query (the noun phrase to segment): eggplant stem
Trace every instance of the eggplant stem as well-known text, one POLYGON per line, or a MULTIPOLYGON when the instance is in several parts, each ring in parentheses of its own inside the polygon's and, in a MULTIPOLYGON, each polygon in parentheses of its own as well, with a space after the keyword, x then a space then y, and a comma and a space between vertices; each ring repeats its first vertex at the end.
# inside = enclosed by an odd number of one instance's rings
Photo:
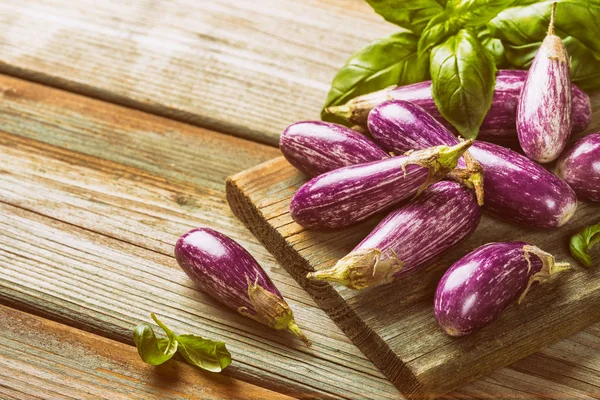
POLYGON ((524 256, 528 263, 528 271, 531 271, 531 265, 530 254, 536 255, 542 262, 542 270, 531 276, 525 289, 519 298, 518 303, 519 305, 521 303, 531 288, 534 282, 539 282, 540 284, 544 284, 548 282, 558 274, 566 270, 571 269, 570 263, 563 262, 557 263, 554 256, 542 250, 535 246, 527 245, 523 247, 524 256))
POLYGON ((344 104, 344 105, 328 107, 324 110, 326 114, 333 115, 346 119, 350 120, 352 118, 353 114, 353 108, 352 106, 348 104, 344 104))
POLYGON ((552 5, 551 15, 550 18, 550 22, 548 30, 548 35, 554 35, 554 29, 556 10, 557 6, 557 2, 554 2, 552 5))
POLYGON ((287 327, 289 331, 295 335, 306 344, 309 348, 312 344, 312 343, 300 329, 296 323, 292 320, 287 327))

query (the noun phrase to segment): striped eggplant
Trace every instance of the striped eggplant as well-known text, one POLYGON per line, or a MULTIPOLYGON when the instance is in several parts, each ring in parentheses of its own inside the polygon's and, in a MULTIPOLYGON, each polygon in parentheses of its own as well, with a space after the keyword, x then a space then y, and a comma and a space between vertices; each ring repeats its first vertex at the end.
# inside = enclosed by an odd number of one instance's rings
POLYGON ((520 145, 526 155, 530 158, 540 163, 547 163, 556 160, 565 148, 572 131, 573 109, 573 103, 570 78, 570 63, 568 53, 560 38, 554 34, 554 20, 556 9, 556 2, 552 8, 552 14, 548 34, 542 43, 531 65, 519 99, 517 110, 517 131, 520 145))
MULTIPOLYGON (((519 70, 501 70, 497 72, 495 91, 492 104, 483 122, 479 132, 479 139, 502 144, 517 142, 516 121, 517 106, 521 90, 527 76, 527 71, 519 70)), ((431 88, 431 80, 400 87, 390 87, 386 89, 354 98, 344 105, 327 108, 326 113, 344 118, 357 125, 366 126, 369 112, 376 106, 388 100, 405 100, 420 106, 449 129, 453 130, 452 125, 442 117, 433 100, 431 88)), ((589 96, 573 83, 572 87, 573 109, 573 132, 582 132, 589 126, 591 119, 591 105, 589 96)))
POLYGON ((175 257, 179 265, 183 270, 201 290, 226 306, 237 311, 243 315, 277 330, 288 330, 298 337, 306 344, 310 346, 310 342, 296 324, 292 311, 269 277, 254 258, 239 244, 227 236, 209 228, 198 228, 192 230, 180 237, 175 246, 175 257))
POLYGON ((481 328, 498 317, 501 312, 518 299, 519 304, 534 284, 547 282, 557 274, 569 266, 565 263, 556 263, 553 256, 536 247, 524 242, 504 242, 487 244, 475 250, 459 260, 449 268, 439 283, 436 291, 434 303, 434 315, 440 327, 450 336, 465 336, 481 328))
POLYGON ((389 155, 367 138, 353 130, 340 125, 317 121, 305 121, 292 124, 284 131, 280 138, 280 150, 288 161, 300 171, 310 176, 316 176, 326 172, 347 166, 389 158, 389 155))
POLYGON ((301 187, 292 198, 290 209, 292 218, 299 224, 308 229, 333 229, 348 226, 361 221, 400 202, 418 194, 429 185, 443 179, 457 164, 458 160, 472 143, 472 139, 453 146, 438 146, 383 160, 341 168, 315 177, 301 187))
POLYGON ((586 136, 577 142, 574 146, 561 156, 557 165, 556 174, 570 185, 581 199, 596 202, 600 202, 600 132, 586 136))
POLYGON ((428 262, 462 240, 475 231, 480 219, 480 210, 473 193, 456 182, 444 181, 432 185, 419 197, 389 214, 367 237, 346 256, 340 260, 330 269, 309 273, 307 278, 336 282, 352 289, 359 290, 388 283, 405 275, 416 272, 428 262))
MULTIPOLYGON (((476 140, 468 151, 483 168, 485 201, 482 208, 500 218, 530 227, 551 228, 563 225, 574 215, 577 205, 577 198, 572 189, 564 182, 531 160, 511 150, 494 144, 476 140)), ((369 117, 369 129, 376 142, 385 150, 400 153, 425 147, 441 145, 453 145, 459 142, 451 132, 439 124, 419 106, 403 101, 396 100, 384 103, 374 108, 369 117)))

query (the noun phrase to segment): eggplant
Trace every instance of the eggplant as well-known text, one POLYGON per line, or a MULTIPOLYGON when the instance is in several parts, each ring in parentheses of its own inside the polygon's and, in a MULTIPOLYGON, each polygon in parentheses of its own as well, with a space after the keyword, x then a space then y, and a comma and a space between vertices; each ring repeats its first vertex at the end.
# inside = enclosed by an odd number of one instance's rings
MULTIPOLYGON (((468 152, 483 168, 483 190, 485 194, 484 210, 493 214, 498 218, 529 227, 546 228, 560 227, 571 219, 577 207, 577 197, 571 188, 563 181, 523 155, 498 145, 476 140, 468 152)), ((385 150, 399 153, 443 144, 454 145, 459 141, 451 132, 438 123, 419 106, 403 101, 394 100, 384 103, 374 108, 369 117, 369 129, 376 142, 385 150)), ((464 165, 464 161, 459 161, 459 168, 464 165)))
POLYGON ((570 185, 580 199, 596 202, 600 202, 600 132, 587 135, 581 139, 570 149, 561 156, 558 162, 556 171, 557 175, 570 185))
POLYGON ((291 309, 266 273, 250 253, 232 239, 221 233, 208 228, 196 228, 181 236, 176 243, 174 253, 179 266, 202 291, 211 296, 224 305, 254 320, 277 330, 288 330, 301 339, 306 345, 311 346, 310 342, 297 326, 291 309))
POLYGON ((444 181, 432 185, 419 197, 394 211, 381 221, 373 231, 347 255, 336 263, 332 268, 309 273, 308 278, 335 282, 355 290, 386 284, 407 275, 418 271, 431 260, 467 237, 476 229, 480 220, 480 208, 473 193, 456 182, 444 181))
MULTIPOLYGON (((501 70, 497 72, 495 91, 491 107, 486 116, 481 126, 478 139, 501 144, 517 142, 516 119, 517 107, 521 90, 527 76, 527 71, 519 70, 501 70)), ((354 98, 344 105, 330 107, 325 110, 327 114, 339 116, 348 120, 354 124, 366 127, 369 113, 373 108, 382 103, 391 100, 404 100, 419 105, 447 128, 454 131, 453 126, 442 117, 433 100, 430 80, 406 86, 398 87, 393 86, 380 91, 354 98)), ((581 132, 588 128, 591 121, 591 104, 589 96, 573 83, 572 88, 573 110, 573 133, 581 132)))
POLYGON ((492 243, 482 246, 462 258, 450 267, 439 282, 434 299, 434 314, 438 324, 448 335, 457 337, 467 335, 493 321, 512 303, 518 299, 519 304, 534 284, 547 282, 557 274, 568 268, 568 263, 556 263, 553 256, 525 242, 505 242, 501 243, 492 243))
POLYGON ((284 131, 280 138, 280 150, 288 161, 300 171, 310 176, 316 176, 326 172, 347 166, 389 158, 390 156, 369 139, 353 130, 337 124, 317 121, 305 121, 292 124, 284 131))
POLYGON ((554 34, 554 21, 557 3, 553 3, 552 14, 548 34, 542 43, 531 65, 519 99, 517 110, 517 131, 520 145, 526 155, 530 158, 540 163, 547 163, 556 160, 565 148, 572 131, 573 109, 573 103, 570 78, 570 63, 568 54, 562 40, 554 34))
POLYGON ((428 186, 442 179, 455 167, 460 157, 474 141, 466 141, 453 146, 439 146, 413 152, 409 155, 399 156, 369 163, 345 167, 318 176, 303 185, 295 194, 291 201, 290 209, 292 218, 303 227, 316 230, 342 228, 359 222, 402 201, 418 194, 428 186))

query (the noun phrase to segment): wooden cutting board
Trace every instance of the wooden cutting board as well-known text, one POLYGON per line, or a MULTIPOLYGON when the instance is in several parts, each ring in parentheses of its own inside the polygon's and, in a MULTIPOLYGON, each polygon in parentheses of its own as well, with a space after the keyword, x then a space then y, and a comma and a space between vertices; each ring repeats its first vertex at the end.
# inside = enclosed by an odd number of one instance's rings
MULTIPOLYGON (((469 239, 452 249, 426 267, 424 271, 387 286, 357 292, 334 284, 306 280, 307 272, 330 267, 364 238, 382 217, 378 217, 351 228, 333 232, 318 232, 306 230, 294 222, 289 213, 289 204, 294 193, 308 178, 280 157, 230 177, 227 182, 227 197, 233 211, 354 342, 408 398, 425 398, 438 396, 535 352, 600 320, 600 268, 584 269, 569 256, 568 238, 582 228, 600 220, 600 205, 581 203, 573 220, 558 230, 541 230, 527 229, 484 215, 478 229, 469 239), (438 327, 433 316, 433 297, 438 281, 448 267, 462 256, 479 246, 490 242, 524 240, 554 254, 558 260, 571 262, 575 267, 552 283, 532 290, 521 305, 513 305, 497 320, 479 332, 463 338, 449 338, 438 327)), ((593 97, 594 123, 589 131, 599 130, 600 94, 593 97)))

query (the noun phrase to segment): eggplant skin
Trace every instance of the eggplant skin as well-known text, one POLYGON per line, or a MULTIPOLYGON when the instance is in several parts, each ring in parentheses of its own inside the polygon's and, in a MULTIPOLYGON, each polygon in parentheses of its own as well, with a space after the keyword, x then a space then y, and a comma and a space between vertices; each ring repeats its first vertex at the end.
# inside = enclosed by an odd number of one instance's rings
POLYGON ((572 131, 573 111, 573 106, 568 55, 560 38, 554 35, 548 35, 544 40, 537 53, 529 70, 528 75, 520 95, 517 111, 517 131, 520 145, 526 155, 530 158, 540 163, 547 163, 556 160, 565 148, 572 131))
POLYGON ((406 275, 417 272, 430 261, 467 237, 476 230, 480 220, 480 210, 475 196, 470 190, 455 182, 443 181, 432 185, 419 196, 392 212, 376 226, 370 234, 346 256, 337 262, 332 268, 309 273, 308 278, 335 282, 355 290, 361 290, 390 283, 406 275))
POLYGON ((369 139, 353 130, 337 124, 317 121, 302 121, 290 125, 283 133, 280 138, 280 150, 288 161, 300 171, 310 176, 315 176, 347 166, 389 158, 389 155, 369 139))
POLYGON ((395 256, 403 263, 403 267, 393 275, 395 279, 417 271, 428 262, 460 242, 475 231, 480 221, 481 213, 474 194, 468 189, 455 182, 443 181, 432 185, 423 192, 421 196, 392 212, 374 228, 374 229, 353 251, 372 249, 379 249, 382 254, 382 261, 388 256, 395 256))
MULTIPOLYGON (((516 115, 519 98, 522 88, 527 76, 527 70, 499 70, 496 77, 496 84, 492 104, 479 130, 478 139, 501 144, 514 143, 518 140, 516 128, 516 115)), ((432 96, 431 81, 426 81, 400 87, 391 90, 383 90, 379 96, 372 94, 363 96, 371 98, 367 101, 362 101, 358 98, 349 102, 350 108, 357 108, 350 118, 351 122, 363 126, 367 126, 367 117, 372 108, 388 100, 404 100, 420 106, 448 129, 454 131, 453 127, 441 116, 432 96)), ((573 83, 572 88, 573 110, 573 132, 577 133, 586 130, 591 121, 591 104, 589 96, 573 83)))
POLYGON ((265 272, 252 255, 236 242, 227 236, 209 228, 196 228, 181 236, 175 246, 175 258, 182 269, 202 291, 213 297, 221 303, 237 311, 239 307, 247 307, 250 311, 255 309, 248 295, 248 285, 246 277, 252 282, 256 281, 259 285, 279 298, 283 297, 265 272))
POLYGON ((497 318, 510 304, 514 302, 525 292, 532 277, 542 271, 543 263, 537 255, 529 255, 529 262, 523 248, 529 244, 522 242, 504 242, 487 244, 475 250, 462 258, 450 267, 440 281, 436 291, 434 303, 434 312, 435 318, 441 328, 451 336, 465 336, 481 328, 497 318))
POLYGON ((575 145, 562 155, 557 164, 556 174, 571 186, 580 199, 596 202, 600 202, 600 131, 586 136, 578 141, 575 145))
MULTIPOLYGON (((485 200, 483 209, 501 219, 529 227, 546 228, 557 228, 569 221, 577 207, 577 198, 574 191, 564 182, 533 161, 514 151, 498 145, 482 141, 476 141, 467 151, 483 166, 485 200)), ((384 103, 373 109, 369 117, 369 128, 376 142, 385 150, 399 153, 442 144, 452 145, 458 142, 449 130, 436 121, 419 106, 403 101, 394 100, 384 103)), ((461 159, 459 168, 465 165, 461 159)))

